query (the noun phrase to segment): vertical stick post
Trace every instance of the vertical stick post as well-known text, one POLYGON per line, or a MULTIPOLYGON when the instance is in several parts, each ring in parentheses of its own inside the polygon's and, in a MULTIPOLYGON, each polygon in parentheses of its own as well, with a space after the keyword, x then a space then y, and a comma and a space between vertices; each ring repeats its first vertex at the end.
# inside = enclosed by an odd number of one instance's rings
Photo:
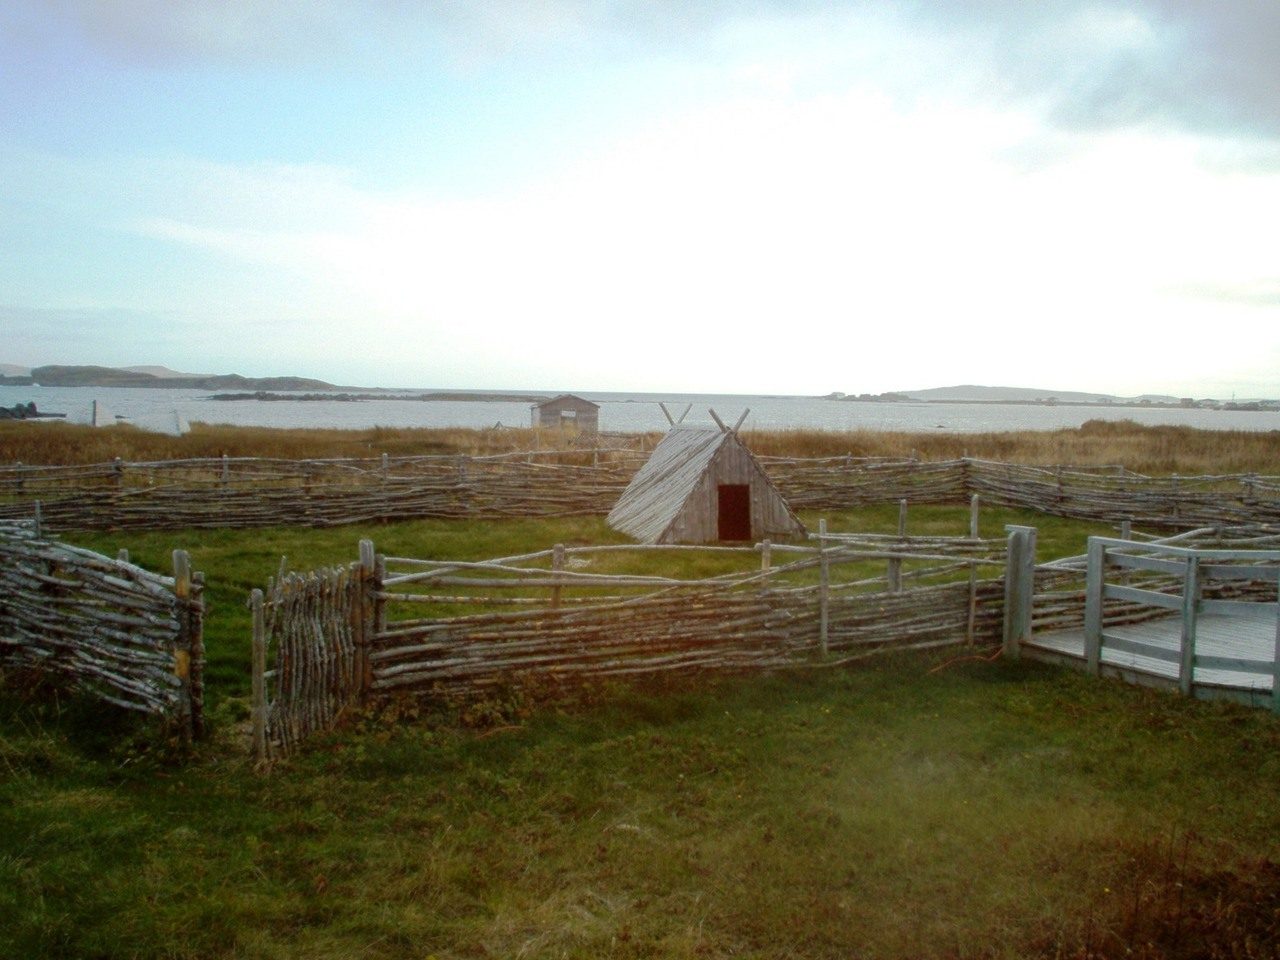
POLYGON ((825 656, 829 651, 829 602, 830 572, 826 541, 827 527, 826 519, 822 517, 819 521, 819 546, 820 569, 819 602, 819 640, 821 653, 825 656))
POLYGON ((192 731, 194 712, 192 708, 191 687, 192 642, 190 608, 192 592, 192 579, 189 554, 184 550, 176 549, 172 554, 174 577, 174 592, 177 602, 178 635, 174 653, 174 673, 180 682, 182 708, 183 738, 189 737, 192 731))
POLYGON ((251 710, 253 753, 256 763, 263 764, 267 761, 266 722, 266 645, 263 591, 255 588, 251 593, 252 629, 252 667, 251 710))
MULTIPOLYGON (((557 573, 563 571, 565 564, 565 549, 564 544, 558 543, 553 546, 552 563, 552 569, 557 573)), ((552 588, 551 599, 551 609, 557 609, 561 606, 562 594, 562 587, 558 584, 552 588)))
POLYGON ((362 698, 372 685, 371 663, 371 651, 376 625, 376 611, 380 601, 377 595, 381 589, 375 546, 371 539, 360 539, 359 544, 359 561, 361 584, 361 609, 356 641, 357 651, 357 680, 362 698))
MULTIPOLYGON (((968 605, 966 623, 966 643, 971 646, 975 640, 977 601, 977 566, 971 562, 969 566, 968 577, 968 605)), ((980 499, 978 494, 972 494, 970 504, 969 529, 969 538, 973 540, 979 539, 979 513, 980 499)))
MULTIPOLYGON (((895 593, 902 592, 902 560, 899 556, 887 560, 887 572, 886 577, 889 591, 895 593)), ((900 540, 904 540, 906 536, 908 504, 907 499, 900 499, 899 504, 897 535, 900 540)))

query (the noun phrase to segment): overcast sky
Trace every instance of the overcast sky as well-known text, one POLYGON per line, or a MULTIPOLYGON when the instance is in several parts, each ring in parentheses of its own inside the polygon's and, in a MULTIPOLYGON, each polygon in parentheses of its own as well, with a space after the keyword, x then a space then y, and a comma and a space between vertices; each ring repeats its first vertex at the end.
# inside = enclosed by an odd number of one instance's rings
POLYGON ((164 364, 185 371, 306 375, 356 385, 772 393, 874 392, 965 383, 1202 396, 1280 396, 1280 4, 1274 0, 948 0, 633 2, 455 3, 442 0, 7 0, 0 8, 0 363, 164 364))

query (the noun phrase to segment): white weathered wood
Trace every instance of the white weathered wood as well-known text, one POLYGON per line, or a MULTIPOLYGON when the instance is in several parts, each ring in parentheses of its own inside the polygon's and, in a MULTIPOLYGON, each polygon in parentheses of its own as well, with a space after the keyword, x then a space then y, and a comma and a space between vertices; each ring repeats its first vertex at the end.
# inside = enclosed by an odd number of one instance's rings
POLYGON ((1199 572, 1199 557, 1192 556, 1187 558, 1183 583, 1182 610, 1182 624, 1179 675, 1179 688, 1183 694, 1189 696, 1192 691, 1196 658, 1196 631, 1198 612, 1200 587, 1199 572))

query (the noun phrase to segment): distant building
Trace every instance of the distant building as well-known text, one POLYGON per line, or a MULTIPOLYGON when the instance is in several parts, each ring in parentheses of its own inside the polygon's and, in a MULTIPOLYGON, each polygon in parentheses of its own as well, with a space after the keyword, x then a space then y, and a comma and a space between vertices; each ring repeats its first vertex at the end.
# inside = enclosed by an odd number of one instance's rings
POLYGON ((608 525, 645 543, 675 543, 696 544, 720 541, 752 541, 758 538, 786 539, 804 537, 807 531, 747 448, 733 430, 677 425, 667 433, 638 472, 607 517, 608 525))
POLYGON ((598 433, 599 425, 599 405, 572 394, 564 394, 531 406, 533 428, 553 429, 585 435, 594 435, 598 433))

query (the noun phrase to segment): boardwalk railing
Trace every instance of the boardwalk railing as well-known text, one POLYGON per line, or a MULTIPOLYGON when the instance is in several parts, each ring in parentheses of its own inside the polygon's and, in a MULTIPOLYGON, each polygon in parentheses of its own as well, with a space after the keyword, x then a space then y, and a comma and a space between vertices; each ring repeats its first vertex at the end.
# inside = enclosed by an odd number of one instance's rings
POLYGON ((1206 528, 1151 542, 1125 538, 1090 537, 1088 554, 1036 566, 1033 542, 1028 549, 1011 547, 1005 642, 1005 653, 1016 657, 1022 653, 1077 663, 1093 673, 1107 672, 1150 683, 1175 686, 1185 694, 1227 696, 1255 703, 1260 692, 1280 710, 1280 686, 1274 680, 1280 664, 1280 536, 1273 528, 1257 530, 1206 528))
POLYGON ((479 562, 375 556, 365 540, 359 565, 284 580, 254 600, 267 646, 255 658, 255 700, 262 707, 254 741, 260 757, 282 756, 309 733, 329 728, 352 703, 385 695, 472 695, 505 685, 544 688, 591 679, 675 672, 737 671, 792 666, 832 666, 885 651, 992 642, 1000 635, 1003 581, 964 576, 966 570, 1003 570, 1005 542, 958 538, 894 538, 892 542, 847 540, 831 533, 814 546, 760 544, 754 547, 602 546, 552 549, 479 562), (654 573, 655 559, 691 550, 728 572, 688 579, 654 573), (268 665, 265 649, 278 651, 268 665))
MULTIPOLYGON (((611 509, 645 457, 630 449, 550 451, 475 457, 439 456, 303 461, 231 458, 55 467, 0 465, 0 519, 29 517, 38 501, 49 529, 172 529, 194 527, 326 526, 417 518, 602 515, 611 509)), ((760 457, 768 474, 795 509, 832 510, 904 500, 916 503, 962 502, 978 493, 987 504, 1115 523, 1128 520, 1145 527, 1184 529, 1191 526, 1280 522, 1280 477, 1237 475, 1194 477, 1147 477, 1116 467, 1034 467, 971 459, 932 462, 848 457, 813 459, 760 457)))
POLYGON ((192 572, 186 551, 174 551, 174 577, 160 576, 129 563, 42 537, 31 524, 0 523, 0 666, 39 671, 68 680, 77 689, 121 707, 170 719, 184 735, 199 737, 203 731, 203 576, 192 572))
POLYGON ((1280 711, 1280 621, 1280 550, 1246 550, 1196 549, 1163 544, 1143 544, 1103 537, 1089 538, 1084 637, 1086 663, 1090 672, 1099 673, 1104 649, 1177 665, 1177 683, 1183 695, 1191 695, 1198 670, 1271 677, 1273 708, 1280 711), (1177 648, 1105 628, 1103 611, 1109 599, 1178 614, 1177 648), (1236 619, 1235 635, 1227 641, 1234 655, 1210 655, 1197 649, 1198 626, 1202 617, 1217 615, 1236 619), (1261 582, 1273 585, 1273 600, 1206 599, 1203 594, 1209 582, 1261 582), (1233 642, 1245 629, 1241 619, 1257 619, 1270 628, 1271 650, 1265 660, 1250 655, 1243 644, 1233 642), (1132 582, 1134 575, 1152 574, 1175 578, 1178 585, 1172 592, 1132 582), (1110 570, 1120 571, 1118 578, 1111 578, 1110 570))

